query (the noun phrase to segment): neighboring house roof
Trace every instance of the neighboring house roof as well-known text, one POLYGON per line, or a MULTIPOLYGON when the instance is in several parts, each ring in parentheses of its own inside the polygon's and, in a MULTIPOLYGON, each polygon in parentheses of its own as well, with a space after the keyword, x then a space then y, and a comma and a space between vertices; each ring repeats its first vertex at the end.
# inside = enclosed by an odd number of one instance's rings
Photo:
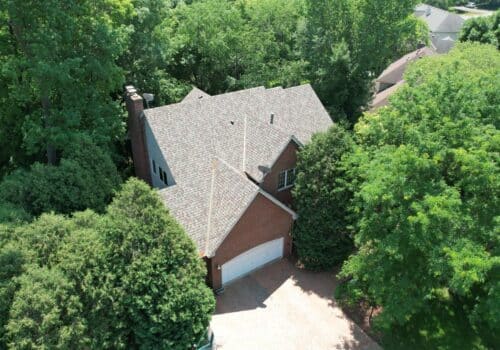
POLYGON ((370 111, 374 111, 379 108, 388 104, 390 96, 391 96, 396 92, 398 88, 404 84, 404 80, 402 80, 397 83, 389 88, 382 91, 376 94, 371 104, 371 106, 370 111))
POLYGON ((285 89, 280 88, 266 89, 261 87, 214 96, 210 96, 198 89, 194 90, 180 103, 144 110, 145 118, 167 162, 176 183, 159 191, 167 206, 197 244, 203 255, 211 257, 247 208, 259 193, 267 197, 292 215, 295 213, 265 192, 256 183, 262 182, 266 174, 289 143, 294 142, 300 145, 309 141, 313 133, 327 130, 333 122, 309 84, 285 89), (271 125, 271 114, 275 115, 271 125))
POLYGON ((431 32, 438 33, 458 33, 461 29, 465 20, 459 15, 425 4, 420 4, 416 7, 414 12, 416 16, 421 18, 427 23, 429 28, 431 32))
POLYGON ((431 38, 431 39, 433 46, 438 53, 446 53, 450 51, 454 45, 455 44, 455 40, 449 36, 447 36, 443 38, 431 38))
POLYGON ((396 84, 403 79, 403 75, 409 63, 424 57, 434 55, 435 51, 427 47, 423 47, 412 52, 406 55, 389 65, 379 76, 376 80, 377 83, 390 84, 396 84))

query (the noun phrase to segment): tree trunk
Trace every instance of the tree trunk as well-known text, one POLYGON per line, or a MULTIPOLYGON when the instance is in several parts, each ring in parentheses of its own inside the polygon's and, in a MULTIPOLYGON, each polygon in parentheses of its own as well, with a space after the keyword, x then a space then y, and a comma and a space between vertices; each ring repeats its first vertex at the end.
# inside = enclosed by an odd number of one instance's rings
POLYGON ((371 308, 368 320, 368 323, 371 327, 371 322, 374 310, 374 308, 372 305, 371 308))
MULTIPOLYGON (((44 119, 45 129, 49 129, 50 128, 50 124, 49 120, 50 116, 50 101, 48 97, 49 96, 44 95, 41 99, 43 109, 44 119)), ((56 150, 53 145, 50 144, 50 142, 47 142, 46 148, 47 162, 50 165, 55 165, 57 162, 57 157, 56 150)))

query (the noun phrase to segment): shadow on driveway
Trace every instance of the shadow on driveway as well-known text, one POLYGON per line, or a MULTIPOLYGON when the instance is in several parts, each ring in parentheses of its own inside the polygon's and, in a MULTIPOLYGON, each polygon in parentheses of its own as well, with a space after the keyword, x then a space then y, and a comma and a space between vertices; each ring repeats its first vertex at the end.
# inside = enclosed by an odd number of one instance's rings
POLYGON ((212 323, 218 345, 217 349, 285 349, 289 350, 296 349, 304 350, 311 349, 344 349, 348 350, 363 349, 381 349, 378 345, 371 339, 352 321, 344 314, 333 298, 333 294, 338 282, 335 276, 336 271, 324 272, 312 272, 297 267, 293 261, 282 260, 265 267, 227 286, 223 295, 217 296, 217 304, 212 323))

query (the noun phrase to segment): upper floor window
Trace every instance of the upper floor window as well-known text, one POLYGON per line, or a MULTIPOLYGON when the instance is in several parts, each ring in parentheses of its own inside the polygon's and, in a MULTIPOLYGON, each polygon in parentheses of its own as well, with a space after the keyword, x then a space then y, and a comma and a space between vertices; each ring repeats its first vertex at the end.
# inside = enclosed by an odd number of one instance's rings
POLYGON ((168 180, 166 172, 160 167, 159 168, 159 174, 160 178, 164 184, 168 186, 168 180))
POLYGON ((279 173, 278 182, 278 190, 281 190, 289 188, 293 186, 295 181, 296 176, 296 172, 295 167, 291 169, 285 170, 279 173))
POLYGON ((152 160, 153 171, 156 175, 156 164, 155 160, 152 160))

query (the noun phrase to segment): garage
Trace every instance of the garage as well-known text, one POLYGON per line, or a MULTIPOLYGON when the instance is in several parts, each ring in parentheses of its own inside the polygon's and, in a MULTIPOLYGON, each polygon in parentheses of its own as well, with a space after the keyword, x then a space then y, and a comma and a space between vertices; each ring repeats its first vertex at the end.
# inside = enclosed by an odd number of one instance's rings
POLYGON ((222 265, 221 269, 222 271, 222 286, 255 270, 264 265, 272 261, 279 259, 283 257, 283 249, 284 239, 281 238, 261 244, 239 255, 222 265))

